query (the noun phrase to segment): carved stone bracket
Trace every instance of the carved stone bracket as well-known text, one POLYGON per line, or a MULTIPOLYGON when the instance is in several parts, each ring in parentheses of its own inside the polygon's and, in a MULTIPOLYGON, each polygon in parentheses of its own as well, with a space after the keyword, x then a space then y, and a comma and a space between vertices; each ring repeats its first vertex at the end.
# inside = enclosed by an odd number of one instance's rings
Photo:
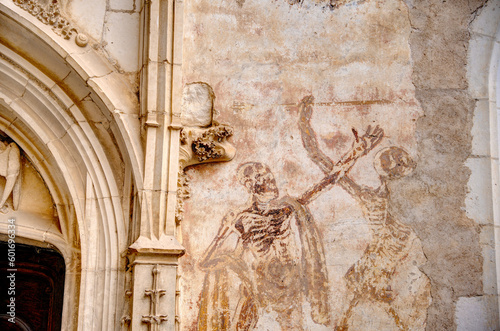
POLYGON ((79 33, 77 28, 61 15, 61 11, 57 0, 13 0, 14 4, 15 4, 35 17, 44 24, 52 26, 55 33, 61 36, 65 39, 70 39, 76 33, 75 42, 79 47, 85 47, 88 43, 88 38, 85 34, 79 33))
POLYGON ((179 225, 183 218, 183 207, 185 199, 189 198, 190 194, 189 187, 189 182, 184 170, 186 167, 204 163, 230 161, 234 157, 236 152, 234 146, 226 140, 233 135, 233 130, 231 126, 219 124, 213 120, 213 101, 215 97, 212 89, 208 84, 201 82, 194 82, 196 83, 187 84, 183 91, 183 97, 180 132, 180 148, 179 161, 180 169, 178 177, 177 202, 176 213, 176 222, 179 225))
POLYGON ((180 161, 181 166, 185 168, 192 165, 211 162, 221 162, 231 160, 235 154, 235 149, 226 139, 233 135, 233 130, 231 127, 224 125, 215 125, 207 128, 183 128, 181 132, 180 161))
POLYGON ((230 126, 217 124, 207 128, 186 127, 181 130, 181 140, 179 161, 180 167, 178 178, 176 221, 181 223, 183 216, 183 201, 190 197, 189 180, 184 170, 186 167, 202 163, 230 161, 235 156, 235 148, 226 139, 233 135, 233 130, 230 126))
POLYGON ((142 317, 142 322, 149 324, 149 330, 154 331, 158 331, 161 323, 168 320, 168 317, 165 315, 160 315, 158 314, 160 298, 162 296, 165 294, 166 290, 159 289, 158 279, 161 272, 158 269, 158 265, 155 265, 152 270, 153 278, 153 285, 151 290, 145 290, 145 295, 150 297, 151 302, 150 305, 150 315, 146 315, 142 317))

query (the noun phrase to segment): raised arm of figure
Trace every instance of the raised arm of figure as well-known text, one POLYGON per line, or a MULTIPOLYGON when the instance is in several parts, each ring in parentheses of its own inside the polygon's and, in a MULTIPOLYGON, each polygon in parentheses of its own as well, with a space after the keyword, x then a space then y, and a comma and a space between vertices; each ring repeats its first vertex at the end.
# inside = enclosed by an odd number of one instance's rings
POLYGON ((334 167, 334 163, 328 156, 323 153, 319 147, 315 132, 310 124, 310 120, 312 116, 312 110, 313 112, 312 104, 314 101, 314 96, 305 96, 299 104, 299 121, 298 125, 301 133, 302 142, 309 156, 321 169, 325 174, 330 173, 334 167))
POLYGON ((347 192, 353 197, 357 199, 361 194, 362 192, 362 187, 355 182, 348 176, 347 175, 338 179, 338 184, 347 192))
POLYGON ((357 131, 353 129, 353 133, 355 137, 351 150, 344 155, 333 167, 329 174, 318 183, 305 192, 299 199, 298 201, 304 204, 307 204, 319 196, 322 192, 331 188, 336 183, 338 179, 343 177, 352 167, 359 158, 365 155, 378 144, 379 144, 383 137, 383 130, 377 125, 374 129, 369 125, 365 133, 362 137, 358 137, 357 131))
POLYGON ((346 174, 348 170, 352 167, 357 159, 367 153, 380 142, 383 136, 383 130, 377 126, 373 129, 369 126, 364 136, 360 139, 356 130, 352 129, 355 139, 351 153, 346 154, 341 161, 336 164, 325 154, 321 150, 318 143, 315 132, 310 123, 313 110, 312 105, 314 101, 314 96, 305 96, 299 104, 299 122, 298 124, 303 144, 309 156, 321 169, 325 174, 329 174, 319 184, 314 186, 303 195, 300 200, 307 203, 313 200, 319 193, 314 190, 319 189, 323 190, 338 182, 348 192, 355 197, 361 192, 362 188, 349 178, 346 174))

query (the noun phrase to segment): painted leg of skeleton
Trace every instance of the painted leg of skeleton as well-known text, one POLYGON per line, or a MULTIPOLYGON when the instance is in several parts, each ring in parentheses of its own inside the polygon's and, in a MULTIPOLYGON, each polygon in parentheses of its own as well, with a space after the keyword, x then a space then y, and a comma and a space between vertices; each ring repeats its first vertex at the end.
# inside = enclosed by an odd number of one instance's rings
POLYGON ((348 323, 351 317, 352 311, 357 305, 359 302, 360 297, 359 295, 355 295, 355 296, 351 301, 348 308, 343 314, 340 320, 335 328, 335 331, 348 331, 348 323))
POLYGON ((240 331, 245 331, 253 329, 257 323, 258 319, 258 311, 256 303, 254 299, 244 285, 240 285, 240 299, 237 306, 231 325, 236 326, 236 330, 240 331))
POLYGON ((397 313, 392 306, 389 306, 388 310, 387 308, 388 313, 392 316, 396 324, 401 331, 407 331, 408 329, 408 328, 403 321, 402 321, 397 313))

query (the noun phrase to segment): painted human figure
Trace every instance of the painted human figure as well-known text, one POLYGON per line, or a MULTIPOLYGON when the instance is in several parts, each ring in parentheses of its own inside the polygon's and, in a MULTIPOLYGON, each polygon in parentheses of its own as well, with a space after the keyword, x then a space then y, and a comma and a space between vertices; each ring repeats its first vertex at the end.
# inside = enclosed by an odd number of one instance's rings
POLYGON ((276 319, 283 330, 303 330, 303 314, 302 307, 304 298, 310 303, 312 320, 317 324, 330 325, 330 316, 328 298, 328 282, 323 247, 316 225, 307 205, 321 193, 333 186, 337 180, 346 174, 360 156, 364 155, 379 143, 384 133, 379 127, 373 129, 368 128, 364 136, 356 138, 352 149, 338 162, 332 168, 325 178, 308 190, 299 198, 295 198, 287 196, 280 199, 275 179, 269 167, 261 163, 251 162, 240 165, 237 172, 239 181, 249 192, 250 198, 246 206, 225 216, 217 235, 198 264, 206 273, 202 292, 198 325, 198 330, 249 330, 255 327, 262 311, 272 311, 277 315, 276 319), (230 307, 228 292, 233 284, 230 280, 230 273, 239 280, 239 300, 235 307, 230 307))
MULTIPOLYGON (((415 278, 414 290, 415 298, 410 298, 411 303, 405 306, 413 306, 413 312, 401 314, 393 303, 396 298, 391 284, 399 283, 393 278, 397 268, 403 266, 409 255, 422 263, 424 258, 420 242, 411 228, 395 219, 388 211, 389 192, 387 185, 388 180, 404 177, 413 171, 416 165, 407 152, 398 147, 391 147, 380 150, 375 157, 374 165, 380 177, 381 185, 376 189, 358 185, 347 175, 339 179, 337 183, 360 203, 364 214, 372 229, 372 238, 360 259, 349 269, 345 275, 350 298, 348 306, 337 323, 336 330, 348 330, 354 309, 364 301, 380 304, 399 330, 408 330, 410 325, 414 326, 425 323, 425 312, 429 304, 430 292, 430 283, 426 276, 417 270, 419 274, 415 278)), ((322 169, 324 173, 329 173, 334 167, 333 162, 319 149, 315 133, 310 124, 313 97, 309 96, 303 99, 299 107, 300 117, 299 126, 304 146, 312 160, 322 169)), ((398 303, 403 300, 399 298, 398 303)))

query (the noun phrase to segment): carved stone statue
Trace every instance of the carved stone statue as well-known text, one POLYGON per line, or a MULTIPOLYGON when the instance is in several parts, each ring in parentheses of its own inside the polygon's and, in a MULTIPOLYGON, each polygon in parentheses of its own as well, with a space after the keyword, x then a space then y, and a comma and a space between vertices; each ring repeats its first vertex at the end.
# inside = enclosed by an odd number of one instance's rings
POLYGON ((6 205, 6 201, 12 193, 13 199, 13 209, 17 210, 20 201, 21 169, 20 148, 14 143, 2 142, 0 144, 0 175, 6 178, 5 186, 0 201, 0 212, 4 213, 8 213, 8 208, 6 205))

